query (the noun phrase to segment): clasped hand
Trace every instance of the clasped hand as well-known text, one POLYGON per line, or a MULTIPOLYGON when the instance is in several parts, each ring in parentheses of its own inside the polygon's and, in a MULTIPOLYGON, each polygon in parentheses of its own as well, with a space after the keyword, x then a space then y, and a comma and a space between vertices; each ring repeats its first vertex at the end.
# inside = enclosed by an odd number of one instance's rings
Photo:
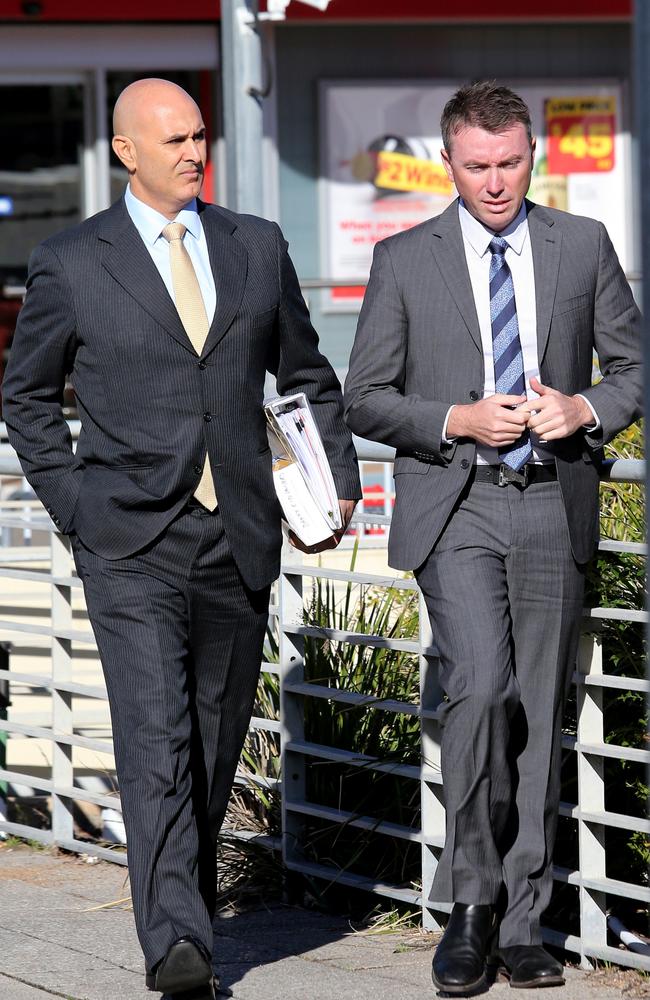
POLYGON ((342 527, 333 533, 330 537, 315 545, 307 546, 291 531, 289 533, 289 540, 294 547, 306 553, 312 554, 327 550, 336 548, 346 531, 348 527, 358 501, 354 500, 339 499, 339 505, 342 523, 342 527))
POLYGON ((579 396, 569 396, 542 384, 536 377, 530 379, 531 388, 539 397, 530 401, 523 395, 495 394, 472 404, 454 405, 450 413, 447 428, 447 437, 469 437, 484 445, 502 448, 514 443, 526 429, 533 431, 545 442, 567 437, 576 432, 579 428, 593 423, 593 414, 583 398, 579 396))

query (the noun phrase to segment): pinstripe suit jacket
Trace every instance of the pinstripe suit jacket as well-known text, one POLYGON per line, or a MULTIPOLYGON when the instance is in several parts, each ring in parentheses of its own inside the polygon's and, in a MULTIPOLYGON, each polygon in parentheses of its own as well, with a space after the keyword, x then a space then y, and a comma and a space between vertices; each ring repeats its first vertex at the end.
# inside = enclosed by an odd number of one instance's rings
MULTIPOLYGON (((442 443, 442 428, 450 404, 469 402, 483 397, 484 373, 480 331, 465 255, 456 202, 440 216, 378 244, 354 344, 345 393, 347 423, 357 434, 395 446, 395 506, 389 545, 389 563, 397 569, 418 568, 432 550, 470 474, 475 455, 475 443, 461 439, 449 447, 442 443)), ((599 464, 602 446, 639 416, 642 394, 640 316, 604 226, 596 221, 527 203, 535 276, 538 355, 542 382, 567 394, 581 392, 591 401, 602 425, 595 434, 578 433, 554 444, 556 463, 576 561, 589 560, 597 545, 599 464), (597 353, 603 380, 592 387, 593 350, 597 353)))
POLYGON ((25 303, 19 318, 3 389, 3 409, 10 440, 19 455, 27 478, 61 530, 78 534, 85 546, 110 560, 132 554, 152 541, 178 513, 195 489, 208 450, 226 534, 243 579, 254 590, 269 584, 278 573, 281 542, 280 510, 274 493, 262 405, 266 369, 276 374, 279 392, 305 391, 313 406, 329 457, 339 496, 353 499, 360 495, 357 465, 349 431, 343 423, 340 387, 332 368, 321 354, 281 232, 274 223, 199 203, 218 295, 215 314, 201 357, 196 354, 161 278, 121 200, 106 211, 44 242, 31 256, 25 303), (75 456, 61 409, 65 375, 71 372, 82 428, 75 456))

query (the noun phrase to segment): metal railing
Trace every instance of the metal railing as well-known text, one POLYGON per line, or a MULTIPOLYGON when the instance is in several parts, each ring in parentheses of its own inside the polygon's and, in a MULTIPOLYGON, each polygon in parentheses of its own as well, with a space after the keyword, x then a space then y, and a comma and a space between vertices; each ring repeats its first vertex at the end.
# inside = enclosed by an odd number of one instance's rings
MULTIPOLYGON (((418 638, 400 640, 305 624, 305 580, 326 579, 340 586, 354 584, 416 592, 416 582, 407 578, 306 565, 297 551, 287 547, 271 612, 279 633, 279 663, 263 663, 262 669, 280 676, 280 710, 278 719, 253 718, 251 728, 279 734, 283 754, 280 779, 258 778, 261 785, 279 787, 282 805, 282 854, 289 870, 357 887, 420 909, 425 928, 436 929, 438 913, 449 906, 428 901, 445 830, 437 709, 442 697, 437 675, 436 650, 421 596, 418 638), (306 682, 303 655, 306 636, 403 651, 419 657, 419 703, 377 700, 370 692, 358 693, 306 682), (422 765, 399 764, 308 741, 305 735, 305 699, 316 698, 418 717, 421 737, 422 765), (422 889, 383 883, 351 871, 308 860, 301 847, 305 820, 322 820, 408 841, 421 846, 422 889), (420 783, 420 828, 402 825, 312 802, 307 793, 307 769, 315 760, 388 772, 420 783)), ((126 864, 126 853, 74 834, 80 809, 94 807, 114 813, 120 809, 112 768, 112 748, 105 689, 99 676, 93 637, 83 613, 81 584, 73 570, 67 537, 59 535, 36 501, 15 498, 0 505, 0 524, 4 541, 0 558, 0 603, 5 607, 0 622, 0 640, 10 640, 9 664, 0 663, 0 686, 9 681, 14 704, 27 706, 26 718, 3 709, 0 692, 0 831, 126 864), (28 821, 2 818, 2 782, 17 794, 49 797, 49 825, 42 829, 28 821), (11 765, 12 752, 25 741, 38 747, 36 762, 11 765)), ((606 675, 594 625, 605 620, 645 621, 645 612, 612 608, 587 609, 574 681, 577 695, 576 737, 564 737, 564 750, 577 756, 578 802, 561 804, 560 813, 577 824, 579 865, 573 870, 554 868, 555 881, 576 887, 579 897, 579 929, 573 933, 547 929, 544 939, 578 954, 586 966, 595 958, 650 971, 650 956, 612 947, 608 942, 607 912, 612 900, 625 899, 650 904, 650 886, 608 878, 607 830, 650 831, 649 821, 607 811, 605 800, 604 762, 611 757, 646 765, 650 762, 650 751, 606 742, 602 702, 607 690, 649 691, 647 679, 606 675)), ((642 482, 644 473, 642 462, 618 460, 608 470, 612 481, 642 482)), ((356 441, 359 457, 365 463, 391 462, 393 452, 382 446, 356 441)), ((355 520, 360 532, 368 525, 387 529, 391 514, 360 512, 355 520)), ((604 550, 645 553, 645 545, 601 541, 604 550)), ((16 459, 0 453, 0 475, 19 475, 16 459)), ((369 536, 361 542, 385 545, 385 537, 369 536)))

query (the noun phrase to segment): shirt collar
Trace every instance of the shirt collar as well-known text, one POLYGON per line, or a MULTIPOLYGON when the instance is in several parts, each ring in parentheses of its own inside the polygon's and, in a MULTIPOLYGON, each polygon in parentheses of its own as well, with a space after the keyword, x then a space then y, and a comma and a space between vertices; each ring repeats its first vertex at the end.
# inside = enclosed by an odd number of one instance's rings
MULTIPOLYGON (((490 243, 495 234, 475 218, 466 208, 462 199, 459 200, 459 219, 463 236, 480 258, 487 252, 490 243)), ((509 225, 498 235, 504 238, 512 250, 519 255, 521 255, 528 232, 528 226, 526 205, 523 201, 517 215, 509 225)))
MULTIPOLYGON (((127 210, 133 222, 145 243, 152 247, 161 236, 163 228, 171 221, 135 196, 128 185, 125 192, 125 202, 127 210)), ((199 240, 201 232, 201 224, 197 209, 196 199, 192 199, 177 215, 173 221, 182 223, 190 234, 199 240)))

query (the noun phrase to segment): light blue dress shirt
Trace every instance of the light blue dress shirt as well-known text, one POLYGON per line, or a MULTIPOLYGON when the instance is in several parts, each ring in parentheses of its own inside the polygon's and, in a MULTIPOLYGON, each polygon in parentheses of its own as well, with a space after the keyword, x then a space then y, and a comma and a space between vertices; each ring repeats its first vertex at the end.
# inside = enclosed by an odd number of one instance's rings
MULTIPOLYGON (((171 221, 163 215, 134 196, 129 185, 125 192, 126 208, 163 280, 171 298, 175 302, 170 263, 169 243, 162 235, 162 230, 171 221)), ((196 199, 193 199, 172 221, 181 223, 187 227, 183 240, 195 270, 201 291, 209 324, 213 320, 216 304, 216 295, 214 279, 211 269, 206 239, 197 209, 196 199)))

